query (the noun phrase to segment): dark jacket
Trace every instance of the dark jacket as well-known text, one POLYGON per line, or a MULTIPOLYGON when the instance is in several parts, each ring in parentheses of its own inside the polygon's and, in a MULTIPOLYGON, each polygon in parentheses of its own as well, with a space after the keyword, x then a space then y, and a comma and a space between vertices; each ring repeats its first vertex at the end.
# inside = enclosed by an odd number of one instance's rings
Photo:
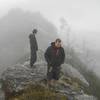
POLYGON ((48 47, 45 53, 45 58, 48 64, 54 66, 59 66, 64 63, 65 57, 65 53, 63 48, 61 47, 59 48, 55 47, 55 43, 53 42, 52 42, 50 47, 48 47))
POLYGON ((30 34, 29 36, 30 42, 30 47, 33 52, 38 50, 38 46, 36 38, 34 34, 30 34))

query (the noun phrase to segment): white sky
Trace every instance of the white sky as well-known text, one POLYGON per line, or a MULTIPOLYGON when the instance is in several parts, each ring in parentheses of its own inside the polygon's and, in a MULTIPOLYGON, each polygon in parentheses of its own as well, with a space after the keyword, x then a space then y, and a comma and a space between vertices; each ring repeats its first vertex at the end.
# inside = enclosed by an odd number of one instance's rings
POLYGON ((19 7, 25 9, 23 10, 36 11, 40 11, 47 19, 48 17, 48 20, 52 21, 57 27, 58 25, 60 16, 61 17, 65 17, 73 30, 84 30, 100 32, 100 0, 0 0, 0 16, 2 16, 8 12, 11 8, 14 8, 19 7))

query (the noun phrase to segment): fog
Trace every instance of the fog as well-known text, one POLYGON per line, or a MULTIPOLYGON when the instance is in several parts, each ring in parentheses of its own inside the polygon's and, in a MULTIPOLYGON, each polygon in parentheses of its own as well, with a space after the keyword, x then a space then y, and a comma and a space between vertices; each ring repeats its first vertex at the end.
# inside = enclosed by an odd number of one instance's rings
POLYGON ((25 10, 34 11, 39 11, 47 18, 54 23, 55 23, 56 26, 59 26, 57 25, 58 23, 58 19, 62 16, 63 16, 67 19, 69 23, 72 27, 73 29, 78 30, 83 30, 81 29, 90 31, 92 30, 96 31, 100 31, 99 27, 100 25, 100 19, 99 21, 100 15, 100 1, 98 0, 69 0, 71 1, 67 0, 41 0, 43 1, 39 0, 8 0, 10 1, 6 0, 0 0, 0 14, 1 16, 5 14, 9 9, 19 7, 25 10))
POLYGON ((100 1, 98 0, 66 0, 34 0, 4 0, 0 0, 0 17, 1 17, 8 13, 9 10, 13 8, 21 8, 25 11, 35 12, 38 11, 42 13, 45 17, 46 18, 50 21, 58 28, 59 28, 60 22, 59 24, 59 19, 62 17, 64 17, 67 21, 70 27, 71 27, 71 31, 77 32, 79 36, 83 36, 88 39, 92 41, 93 43, 97 45, 97 50, 98 48, 99 50, 100 46, 96 44, 99 42, 99 37, 98 37, 100 30, 100 12, 100 1), (93 39, 94 38, 96 39, 93 39))
MULTIPOLYGON (((64 18, 67 22, 69 29, 70 27, 70 32, 74 38, 78 41, 80 46, 81 45, 80 40, 81 42, 84 40, 87 42, 85 43, 88 49, 89 48, 94 53, 96 61, 96 66, 94 70, 99 73, 100 69, 99 65, 100 55, 99 50, 100 52, 100 44, 99 46, 100 40, 100 0, 0 0, 0 11, 1 25, 3 19, 6 15, 10 15, 7 13, 11 11, 10 10, 17 8, 24 10, 26 12, 34 13, 35 12, 40 12, 44 17, 45 20, 46 18, 48 22, 53 23, 51 24, 55 27, 54 30, 59 30, 60 26, 60 18, 64 18)), ((7 36, 10 41, 10 38, 12 35, 7 34, 7 28, 9 25, 9 22, 7 27, 6 26, 5 31, 1 31, 3 30, 1 26, 0 30, 1 28, 0 36, 0 40, 7 42, 8 42, 7 38, 5 39, 7 36)), ((66 40, 66 34, 63 34, 63 35, 60 33, 57 35, 62 36, 62 39, 66 40)), ((31 32, 32 28, 31 24, 27 24, 31 26, 29 27, 27 32, 31 32)), ((27 38, 28 34, 27 33, 25 38, 27 41, 28 42, 27 38)), ((4 57, 1 61, 1 62, 6 59, 4 57)), ((2 49, 3 52, 6 52, 5 49, 2 49)), ((9 56, 14 55, 9 53, 8 57, 9 56)), ((55 32, 57 33, 57 31, 52 31, 50 31, 54 33, 55 32)), ((10 22, 11 19, 6 20, 9 21, 10 22)), ((27 26, 23 28, 24 30, 27 26)), ((22 31, 24 33, 25 31, 26 30, 22 31)), ((5 45, 9 45, 7 44, 5 43, 5 45)), ((46 29, 46 26, 45 28, 42 29, 46 29)), ((17 34, 17 32, 14 33, 17 34)), ((6 19, 9 17, 5 18, 6 19)), ((4 22, 7 23, 6 21, 4 22)), ((11 26, 13 26, 12 24, 11 26)), ((11 41, 13 41, 12 39, 11 41)), ((19 41, 18 43, 20 43, 19 41)), ((17 19, 17 16, 16 17, 17 19)), ((42 24, 41 25, 42 27, 42 24)))

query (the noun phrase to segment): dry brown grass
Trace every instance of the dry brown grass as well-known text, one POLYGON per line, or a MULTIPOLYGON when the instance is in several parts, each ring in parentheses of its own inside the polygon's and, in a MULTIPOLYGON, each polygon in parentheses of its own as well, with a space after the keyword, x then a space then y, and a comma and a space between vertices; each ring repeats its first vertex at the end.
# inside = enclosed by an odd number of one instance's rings
POLYGON ((40 85, 30 85, 24 90, 22 91, 24 92, 20 95, 15 96, 10 99, 11 100, 67 100, 67 97, 65 95, 57 93, 53 90, 51 90, 40 85))

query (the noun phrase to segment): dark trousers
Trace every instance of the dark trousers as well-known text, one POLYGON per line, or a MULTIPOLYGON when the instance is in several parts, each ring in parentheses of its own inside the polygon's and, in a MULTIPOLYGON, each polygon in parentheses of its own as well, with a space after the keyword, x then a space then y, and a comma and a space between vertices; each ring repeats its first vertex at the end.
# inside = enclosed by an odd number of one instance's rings
POLYGON ((54 79, 55 80, 59 80, 60 76, 61 67, 59 66, 50 66, 48 65, 47 75, 47 79, 50 80, 54 79))
POLYGON ((31 68, 33 66, 37 59, 37 55, 36 51, 31 51, 31 53, 30 64, 31 68))

